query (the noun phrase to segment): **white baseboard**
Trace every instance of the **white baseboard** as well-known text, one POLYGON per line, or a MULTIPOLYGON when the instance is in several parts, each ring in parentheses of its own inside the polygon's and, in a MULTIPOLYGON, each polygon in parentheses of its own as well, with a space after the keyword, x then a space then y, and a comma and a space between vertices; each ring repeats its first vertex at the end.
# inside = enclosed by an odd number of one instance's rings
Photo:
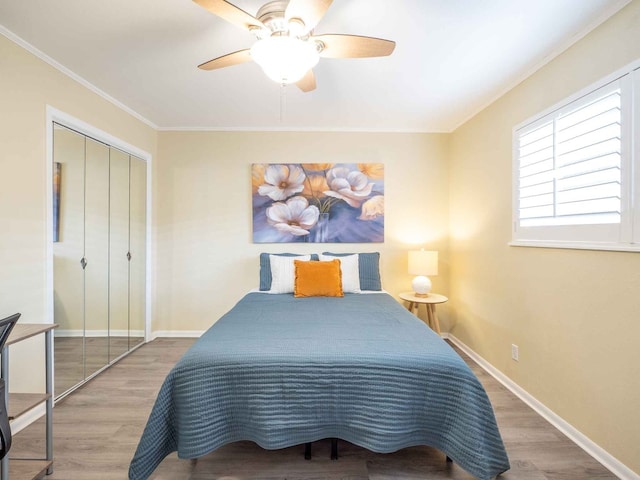
POLYGON ((465 353, 476 363, 515 395, 587 453, 622 480, 640 480, 640 476, 559 416, 484 359, 455 336, 449 333, 444 333, 442 337, 448 339, 465 353))
POLYGON ((132 330, 130 331, 125 329, 117 330, 85 330, 79 329, 75 330, 71 329, 66 330, 62 329, 56 329, 55 334, 54 332, 55 337, 82 337, 86 335, 88 337, 105 337, 109 336, 116 337, 126 337, 130 335, 134 337, 144 337, 144 330, 132 330))
MULTIPOLYGON (((118 337, 125 337, 129 335, 128 330, 113 330, 109 331, 105 330, 87 330, 86 332, 83 330, 63 330, 57 329, 55 332, 55 337, 61 337, 65 338, 72 337, 82 337, 86 335, 89 337, 105 337, 109 336, 118 337)), ((151 340, 159 337, 176 338, 199 338, 205 331, 175 331, 158 331, 152 332, 151 340)), ((139 337, 144 337, 144 330, 135 330, 130 332, 132 336, 139 337)))
POLYGON ((153 331, 150 340, 154 340, 159 337, 172 338, 199 338, 205 331, 153 331))
POLYGON ((13 436, 46 414, 46 404, 43 403, 35 407, 21 415, 16 419, 11 421, 10 423, 12 434, 13 436))

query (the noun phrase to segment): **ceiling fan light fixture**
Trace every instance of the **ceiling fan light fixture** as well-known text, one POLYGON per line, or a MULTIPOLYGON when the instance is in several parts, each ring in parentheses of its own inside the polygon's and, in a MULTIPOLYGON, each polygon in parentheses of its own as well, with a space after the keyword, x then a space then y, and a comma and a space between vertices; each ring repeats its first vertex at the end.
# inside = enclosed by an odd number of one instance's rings
POLYGON ((307 41, 288 36, 274 36, 259 40, 250 49, 251 56, 256 63, 261 66, 266 75, 277 83, 284 84, 297 83, 311 69, 319 62, 319 54, 315 42, 307 41))
POLYGON ((299 38, 304 36, 307 32, 306 27, 303 20, 296 18, 292 18, 288 20, 287 26, 290 36, 299 38))

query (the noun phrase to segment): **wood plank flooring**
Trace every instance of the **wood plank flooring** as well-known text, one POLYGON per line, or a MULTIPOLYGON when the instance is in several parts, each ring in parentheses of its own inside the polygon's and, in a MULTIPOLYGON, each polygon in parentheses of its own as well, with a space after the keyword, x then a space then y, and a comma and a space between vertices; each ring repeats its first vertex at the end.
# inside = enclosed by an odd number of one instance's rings
MULTIPOLYGON (((56 405, 54 412, 54 473, 46 478, 53 480, 122 480, 127 478, 128 467, 160 386, 169 370, 192 343, 194 339, 157 339, 139 349, 56 405)), ((443 453, 429 447, 412 447, 390 454, 376 454, 340 440, 339 461, 330 461, 330 441, 313 443, 313 457, 310 462, 303 459, 303 446, 267 452, 251 442, 240 442, 225 446, 195 462, 180 459, 174 454, 167 457, 152 476, 153 480, 393 480, 446 479, 468 480, 473 478, 455 464, 446 463, 443 453)), ((459 352, 482 382, 491 399, 512 466, 511 470, 499 478, 507 480, 589 480, 616 479, 612 474, 514 396, 463 354, 459 352)), ((11 455, 24 457, 43 454, 44 446, 44 425, 41 419, 15 436, 11 455)))

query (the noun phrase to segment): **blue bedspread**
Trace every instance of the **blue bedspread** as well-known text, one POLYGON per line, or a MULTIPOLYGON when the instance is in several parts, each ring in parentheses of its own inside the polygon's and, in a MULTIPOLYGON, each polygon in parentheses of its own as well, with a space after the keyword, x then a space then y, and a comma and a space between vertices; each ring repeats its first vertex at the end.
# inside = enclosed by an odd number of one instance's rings
POLYGON ((387 294, 348 294, 343 298, 295 298, 291 295, 250 293, 208 330, 185 354, 168 375, 159 393, 129 470, 130 480, 146 480, 167 454, 177 450, 179 458, 187 459, 200 457, 227 443, 243 440, 254 441, 265 449, 275 449, 333 437, 348 441, 376 452, 392 452, 407 446, 426 445, 436 447, 473 475, 481 479, 491 478, 509 469, 509 463, 486 392, 464 361, 440 338, 418 319, 387 294))

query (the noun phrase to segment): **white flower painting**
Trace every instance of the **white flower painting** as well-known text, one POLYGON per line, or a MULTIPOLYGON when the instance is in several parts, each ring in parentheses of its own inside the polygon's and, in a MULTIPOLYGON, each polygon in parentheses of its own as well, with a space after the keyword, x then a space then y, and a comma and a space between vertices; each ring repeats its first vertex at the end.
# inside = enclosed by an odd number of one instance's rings
POLYGON ((306 198, 299 196, 295 196, 288 199, 286 203, 278 202, 273 204, 266 209, 266 215, 270 224, 282 232, 289 233, 295 236, 301 236, 308 235, 311 229, 317 224, 319 216, 319 209, 314 205, 310 206, 306 198))
POLYGON ((267 196, 273 200, 277 201, 281 201, 301 192, 304 188, 303 183, 305 179, 305 175, 301 167, 297 165, 269 165, 266 169, 264 175, 264 184, 259 186, 258 193, 263 196, 267 196))
POLYGON ((253 233, 254 243, 292 242, 349 243, 384 242, 384 166, 379 163, 357 164, 345 164, 319 163, 315 164, 252 164, 253 233))

